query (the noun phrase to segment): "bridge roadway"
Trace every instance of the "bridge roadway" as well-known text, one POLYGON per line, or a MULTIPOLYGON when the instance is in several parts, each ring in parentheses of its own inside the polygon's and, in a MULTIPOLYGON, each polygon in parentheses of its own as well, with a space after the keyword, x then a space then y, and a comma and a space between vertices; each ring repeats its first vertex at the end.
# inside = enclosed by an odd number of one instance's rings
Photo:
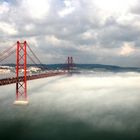
MULTIPOLYGON (((31 75, 27 76, 27 80, 33 80, 43 78, 55 76, 59 75, 63 75, 67 73, 68 72, 46 72, 48 73, 44 73, 35 75, 31 75)), ((18 78, 14 77, 4 79, 0 79, 0 86, 2 86, 12 84, 17 82, 17 80, 21 81, 19 82, 23 81, 24 77, 22 76, 21 76, 17 79, 18 78)))

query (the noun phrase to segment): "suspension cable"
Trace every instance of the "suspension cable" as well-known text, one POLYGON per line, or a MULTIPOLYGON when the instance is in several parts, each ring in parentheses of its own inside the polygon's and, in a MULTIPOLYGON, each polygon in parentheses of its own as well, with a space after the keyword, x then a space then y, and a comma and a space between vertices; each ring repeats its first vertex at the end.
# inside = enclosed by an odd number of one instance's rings
POLYGON ((42 64, 42 62, 40 60, 33 51, 27 43, 27 45, 28 47, 33 56, 34 56, 41 66, 41 68, 45 70, 45 69, 49 69, 43 66, 45 64, 42 64))
POLYGON ((2 56, 4 55, 8 52, 12 50, 14 48, 15 50, 14 46, 15 48, 15 43, 13 46, 8 48, 2 52, 0 53, 0 57, 4 57, 2 56))
POLYGON ((37 63, 33 60, 31 56, 27 53, 28 58, 34 63, 32 64, 34 64, 38 67, 37 63))
POLYGON ((10 52, 9 51, 7 55, 2 57, 1 59, 0 57, 0 62, 2 62, 3 61, 9 57, 14 53, 15 53, 15 50, 14 50, 10 52))

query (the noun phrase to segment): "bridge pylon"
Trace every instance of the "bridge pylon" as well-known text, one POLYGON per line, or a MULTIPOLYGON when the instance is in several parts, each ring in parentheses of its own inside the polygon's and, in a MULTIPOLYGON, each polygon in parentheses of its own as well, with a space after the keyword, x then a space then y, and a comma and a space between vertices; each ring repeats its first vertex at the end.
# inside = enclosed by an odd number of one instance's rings
POLYGON ((17 40, 16 53, 16 80, 17 78, 16 87, 16 99, 14 103, 14 104, 19 105, 26 105, 28 104, 27 93, 27 53, 26 51, 27 45, 26 41, 22 42, 22 43, 18 41, 17 40))
POLYGON ((68 68, 67 66, 68 70, 68 73, 72 73, 73 68, 74 66, 73 61, 73 57, 68 57, 67 60, 68 68))

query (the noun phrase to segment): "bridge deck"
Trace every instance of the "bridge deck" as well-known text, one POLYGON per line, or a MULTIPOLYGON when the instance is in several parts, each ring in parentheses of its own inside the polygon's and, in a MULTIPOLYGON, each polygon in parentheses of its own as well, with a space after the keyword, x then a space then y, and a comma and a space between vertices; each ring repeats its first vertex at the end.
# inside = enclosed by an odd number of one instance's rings
MULTIPOLYGON (((27 76, 27 80, 33 80, 42 78, 55 76, 59 75, 63 75, 67 73, 65 72, 49 72, 51 73, 46 73, 35 75, 27 76)), ((23 76, 20 76, 18 79, 15 77, 3 79, 0 80, 0 86, 7 85, 15 83, 19 80, 19 81, 23 81, 23 76)))

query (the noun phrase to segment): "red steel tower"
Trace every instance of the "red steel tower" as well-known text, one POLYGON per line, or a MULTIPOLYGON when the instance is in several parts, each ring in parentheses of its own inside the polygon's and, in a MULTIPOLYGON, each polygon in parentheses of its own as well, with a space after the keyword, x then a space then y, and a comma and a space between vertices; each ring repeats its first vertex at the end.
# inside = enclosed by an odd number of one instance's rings
POLYGON ((27 44, 25 40, 23 43, 22 43, 18 41, 17 40, 16 56, 16 76, 17 80, 16 85, 16 102, 15 100, 14 104, 19 104, 24 105, 28 104, 27 93, 27 70, 26 66, 27 62, 27 54, 26 50, 27 44))
POLYGON ((73 68, 73 57, 68 57, 67 61, 68 63, 68 71, 69 73, 72 72, 73 68))

